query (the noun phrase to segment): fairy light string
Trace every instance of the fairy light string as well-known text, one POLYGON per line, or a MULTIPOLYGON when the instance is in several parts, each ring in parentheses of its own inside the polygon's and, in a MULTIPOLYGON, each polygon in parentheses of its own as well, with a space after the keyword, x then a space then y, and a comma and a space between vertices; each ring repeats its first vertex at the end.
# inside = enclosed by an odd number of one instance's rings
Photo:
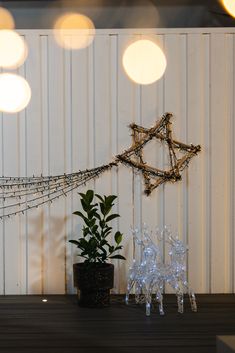
POLYGON ((188 165, 190 161, 201 149, 200 145, 185 144, 172 138, 171 121, 174 116, 170 113, 166 113, 150 128, 146 128, 133 123, 129 126, 131 130, 132 142, 131 146, 122 153, 115 156, 113 161, 108 164, 94 168, 72 173, 66 173, 54 176, 48 176, 12 177, 8 177, 4 176, 0 177, 0 220, 19 214, 23 214, 27 211, 53 201, 84 185, 91 180, 97 178, 107 171, 121 164, 125 165, 142 174, 146 195, 150 195, 154 189, 167 182, 175 182, 181 179, 181 173, 188 165), (155 139, 160 141, 167 147, 169 158, 169 166, 167 170, 163 170, 147 164, 144 157, 144 146, 155 139))

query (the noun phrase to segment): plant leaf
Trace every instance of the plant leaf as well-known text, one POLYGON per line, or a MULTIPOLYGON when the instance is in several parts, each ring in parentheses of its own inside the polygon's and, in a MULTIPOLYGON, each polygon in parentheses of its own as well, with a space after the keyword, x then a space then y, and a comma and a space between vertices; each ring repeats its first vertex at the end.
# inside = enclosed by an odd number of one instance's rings
POLYGON ((103 234, 106 239, 110 233, 111 235, 111 231, 109 231, 104 233, 103 234))
POLYGON ((87 196, 83 193, 77 193, 82 197, 80 198, 85 198, 87 196))
POLYGON ((106 222, 108 222, 118 217, 120 217, 120 215, 118 214, 111 214, 113 215, 109 215, 106 219, 106 222))
POLYGON ((75 211, 74 213, 73 211, 73 214, 78 216, 84 219, 86 217, 82 214, 83 213, 79 211, 75 211))
POLYGON ((120 244, 122 240, 122 236, 124 236, 119 232, 121 231, 117 231, 114 238, 115 238, 116 243, 119 244, 120 244))
POLYGON ((75 240, 74 240, 69 240, 69 242, 78 246, 81 244, 77 241, 75 240))
POLYGON ((92 201, 94 197, 94 191, 92 190, 88 190, 86 193, 86 198, 88 204, 89 202, 89 205, 92 201))
POLYGON ((96 233, 98 228, 98 225, 94 225, 91 229, 92 233, 96 233))
POLYGON ((92 249, 93 251, 97 246, 97 242, 95 238, 90 238, 89 243, 89 245, 92 249))
POLYGON ((105 221, 103 220, 102 219, 99 223, 100 227, 103 228, 105 227, 105 221))
POLYGON ((88 213, 89 212, 91 208, 89 204, 87 205, 86 201, 83 199, 79 200, 81 201, 82 206, 84 210, 84 211, 88 213))
POLYGON ((113 201, 118 197, 115 195, 108 195, 110 196, 106 197, 106 203, 110 205, 114 202, 113 201))
POLYGON ((109 234, 112 229, 112 227, 107 227, 103 229, 103 233, 106 237, 108 232, 109 234))
POLYGON ((88 249, 89 248, 89 244, 88 241, 87 241, 83 238, 81 238, 80 241, 80 246, 84 248, 84 249, 88 249))
POLYGON ((116 255, 111 256, 108 258, 113 259, 120 259, 125 260, 127 259, 123 256, 118 254, 116 255))
POLYGON ((111 254, 115 251, 115 247, 109 244, 107 244, 107 245, 109 249, 110 254, 111 254))
POLYGON ((102 214, 105 215, 105 207, 104 203, 100 202, 99 205, 100 205, 100 209, 102 214))
POLYGON ((100 242, 100 248, 103 246, 108 244, 108 242, 104 239, 103 238, 100 242))
POLYGON ((90 235, 90 232, 89 227, 83 227, 83 236, 86 237, 89 233, 90 235))
POLYGON ((111 210, 112 208, 112 205, 108 206, 110 205, 107 206, 106 204, 104 208, 104 213, 103 213, 105 217, 111 210))
POLYGON ((93 208, 93 209, 88 212, 88 218, 93 218, 96 213, 96 209, 93 208))
POLYGON ((114 251, 121 250, 123 247, 124 246, 117 246, 114 251))
POLYGON ((96 197, 103 203, 104 203, 104 199, 98 194, 95 194, 96 197))

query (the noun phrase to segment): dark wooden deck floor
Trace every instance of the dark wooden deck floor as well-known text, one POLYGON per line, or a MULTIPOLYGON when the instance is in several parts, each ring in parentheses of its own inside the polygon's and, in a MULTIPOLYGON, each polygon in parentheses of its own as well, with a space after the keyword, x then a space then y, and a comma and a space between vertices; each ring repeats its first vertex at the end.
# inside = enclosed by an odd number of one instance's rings
POLYGON ((7 353, 99 353, 151 353, 155 352, 164 353, 216 353, 216 335, 235 335, 235 295, 197 295, 199 309, 198 313, 192 313, 187 304, 184 315, 177 314, 174 296, 168 295, 165 299, 166 316, 160 317, 155 311, 150 318, 144 315, 144 308, 133 305, 126 307, 120 297, 115 297, 110 308, 100 309, 87 309, 77 307, 75 296, 47 296, 48 302, 43 304, 41 296, 12 296, 0 297, 0 352, 7 353))

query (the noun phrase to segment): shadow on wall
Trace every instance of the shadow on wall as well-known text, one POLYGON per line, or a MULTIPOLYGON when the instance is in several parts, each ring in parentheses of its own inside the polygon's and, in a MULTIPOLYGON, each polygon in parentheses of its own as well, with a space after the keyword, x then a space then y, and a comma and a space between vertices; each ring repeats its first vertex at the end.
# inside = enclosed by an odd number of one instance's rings
POLYGON ((28 233, 28 244, 30 244, 28 268, 28 272, 31 272, 29 287, 28 289, 30 294, 48 293, 49 289, 54 290, 53 289, 61 286, 65 288, 65 271, 66 265, 65 261, 66 253, 66 244, 67 240, 66 233, 66 224, 69 218, 65 216, 60 217, 56 217, 53 215, 49 215, 44 209, 39 212, 28 214, 28 222, 29 226, 28 233), (60 286, 57 282, 61 282, 60 286))
POLYGON ((129 1, 125 0, 114 1, 108 0, 78 0, 32 1, 31 0, 25 1, 17 0, 19 1, 5 1, 4 6, 8 8, 12 13, 16 22, 16 28, 21 29, 33 29, 37 28, 48 29, 53 28, 53 25, 58 16, 69 11, 77 11, 90 17, 94 23, 96 28, 141 28, 170 27, 174 28, 181 27, 234 27, 235 20, 226 14, 218 0, 156 0, 133 0, 129 1))

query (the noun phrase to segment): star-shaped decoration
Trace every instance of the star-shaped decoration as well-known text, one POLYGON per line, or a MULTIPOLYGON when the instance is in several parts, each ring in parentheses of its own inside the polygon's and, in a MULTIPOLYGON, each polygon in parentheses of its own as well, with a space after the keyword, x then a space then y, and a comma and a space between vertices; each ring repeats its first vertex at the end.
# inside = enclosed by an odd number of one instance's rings
POLYGON ((175 182, 181 179, 181 172, 188 166, 189 162, 201 149, 200 145, 195 146, 191 144, 190 145, 174 140, 172 136, 171 124, 171 120, 173 116, 171 113, 165 113, 160 120, 158 120, 152 128, 144 128, 133 123, 129 126, 132 131, 132 145, 120 155, 116 156, 116 160, 129 166, 141 172, 144 178, 145 190, 146 195, 150 195, 153 190, 162 184, 169 182, 175 182), (149 165, 145 161, 143 151, 145 145, 155 139, 159 140, 167 145, 169 157, 169 170, 162 170, 149 165), (180 150, 181 154, 178 157, 180 150))

